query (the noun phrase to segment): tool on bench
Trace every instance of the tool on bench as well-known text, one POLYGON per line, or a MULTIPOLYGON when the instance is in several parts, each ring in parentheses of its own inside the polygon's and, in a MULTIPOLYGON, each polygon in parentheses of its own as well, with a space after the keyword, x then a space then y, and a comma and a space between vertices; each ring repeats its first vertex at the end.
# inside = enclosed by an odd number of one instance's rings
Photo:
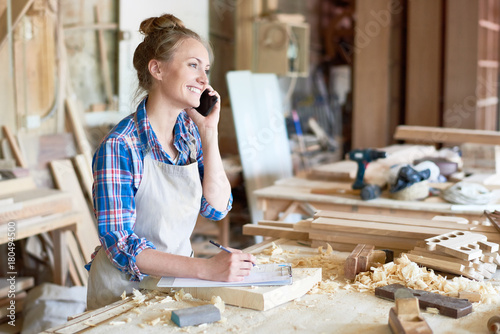
POLYGON ((395 334, 408 334, 412 333, 427 334, 433 333, 427 322, 420 313, 419 306, 419 300, 411 292, 404 288, 396 290, 395 295, 395 300, 396 306, 391 308, 389 314, 389 321, 388 321, 391 332, 395 334))
POLYGON ((393 252, 390 250, 375 250, 375 245, 358 244, 355 248, 347 258, 344 267, 344 272, 345 278, 350 280, 354 280, 357 274, 368 271, 375 263, 380 263, 382 264, 393 261, 393 252))
POLYGON ((422 290, 414 290, 406 287, 400 284, 393 284, 375 288, 375 295, 383 299, 394 300, 396 290, 404 288, 411 292, 414 296, 418 298, 420 308, 425 309, 429 307, 439 309, 439 314, 454 318, 459 318, 469 314, 472 312, 472 303, 466 299, 461 299, 442 295, 422 290))
POLYGON ((175 323, 180 327, 190 326, 197 325, 205 323, 210 323, 221 320, 221 316, 220 311, 217 307, 211 304, 186 308, 172 311, 171 316, 171 320, 175 323))
POLYGON ((374 199, 379 197, 381 193, 381 188, 377 185, 372 185, 365 183, 364 179, 364 175, 367 167, 370 162, 377 160, 381 158, 386 158, 388 154, 384 151, 380 151, 373 149, 356 149, 349 152, 349 159, 354 161, 358 163, 358 168, 355 180, 352 185, 352 189, 357 190, 359 189, 362 200, 369 200, 374 199))

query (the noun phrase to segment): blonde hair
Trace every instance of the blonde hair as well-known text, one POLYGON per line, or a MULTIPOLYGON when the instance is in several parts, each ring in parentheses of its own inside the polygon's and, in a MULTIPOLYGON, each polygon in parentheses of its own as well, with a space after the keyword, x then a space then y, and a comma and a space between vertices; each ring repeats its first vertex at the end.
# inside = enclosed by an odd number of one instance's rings
POLYGON ((145 91, 149 92, 153 83, 153 78, 149 71, 148 66, 150 60, 155 59, 162 61, 168 61, 172 59, 177 49, 183 41, 189 38, 193 38, 203 44, 207 49, 211 61, 213 57, 213 53, 210 45, 203 40, 197 33, 185 27, 182 21, 173 15, 169 14, 164 14, 160 16, 148 18, 141 22, 139 30, 145 36, 143 41, 137 47, 134 53, 133 62, 134 68, 136 69, 139 83, 138 91, 136 93, 136 98, 145 91))

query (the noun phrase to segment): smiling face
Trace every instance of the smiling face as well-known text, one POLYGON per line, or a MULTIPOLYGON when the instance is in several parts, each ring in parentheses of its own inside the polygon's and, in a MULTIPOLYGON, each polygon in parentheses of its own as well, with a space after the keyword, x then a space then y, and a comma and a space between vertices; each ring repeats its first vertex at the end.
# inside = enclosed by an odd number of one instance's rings
MULTIPOLYGON (((169 105, 177 109, 182 109, 199 106, 201 93, 206 89, 208 84, 209 56, 208 52, 203 44, 192 38, 188 38, 181 43, 176 50, 172 59, 166 62, 158 62, 159 72, 157 75, 151 74, 157 79, 154 90, 161 94, 168 102, 169 105)), ((152 71, 156 71, 153 66, 152 71)))

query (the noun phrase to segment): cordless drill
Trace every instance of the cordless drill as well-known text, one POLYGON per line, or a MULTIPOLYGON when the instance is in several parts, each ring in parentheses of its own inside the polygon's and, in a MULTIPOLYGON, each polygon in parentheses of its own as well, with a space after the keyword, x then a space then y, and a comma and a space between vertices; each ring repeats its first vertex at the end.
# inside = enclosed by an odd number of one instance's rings
POLYGON ((379 197, 381 192, 380 186, 373 185, 369 185, 364 182, 364 176, 367 165, 371 162, 376 160, 380 158, 386 158, 387 155, 386 152, 372 149, 357 149, 349 152, 349 156, 350 160, 356 161, 358 165, 358 168, 355 180, 352 185, 352 189, 357 189, 361 190, 361 197, 363 200, 367 200, 379 197))

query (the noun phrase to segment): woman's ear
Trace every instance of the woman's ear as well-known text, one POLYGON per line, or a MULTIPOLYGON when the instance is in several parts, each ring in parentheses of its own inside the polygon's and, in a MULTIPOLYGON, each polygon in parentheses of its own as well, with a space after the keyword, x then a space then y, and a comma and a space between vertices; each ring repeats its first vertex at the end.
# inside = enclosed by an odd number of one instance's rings
POLYGON ((161 81, 162 79, 162 74, 161 76, 162 71, 161 66, 161 62, 155 59, 153 59, 149 61, 148 65, 148 69, 151 75, 157 80, 161 81))

